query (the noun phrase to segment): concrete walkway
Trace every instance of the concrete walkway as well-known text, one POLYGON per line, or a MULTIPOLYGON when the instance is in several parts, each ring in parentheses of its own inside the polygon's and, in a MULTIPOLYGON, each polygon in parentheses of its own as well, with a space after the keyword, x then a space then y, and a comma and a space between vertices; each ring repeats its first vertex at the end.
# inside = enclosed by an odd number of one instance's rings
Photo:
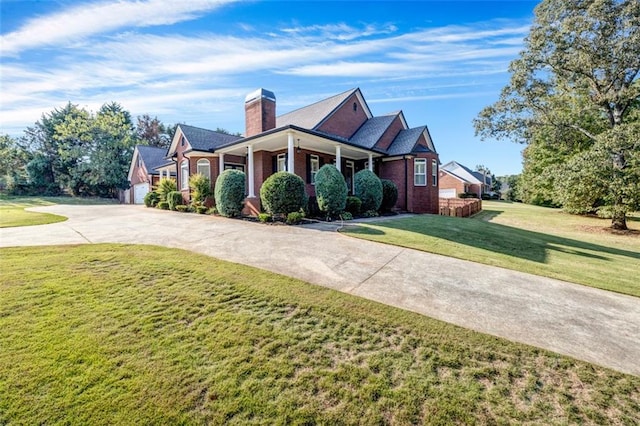
POLYGON ((640 299, 551 279, 417 251, 356 239, 331 231, 335 225, 302 227, 274 226, 193 214, 182 214, 135 206, 108 205, 96 206, 55 205, 33 209, 68 216, 68 221, 49 225, 0 229, 0 246, 101 243, 106 242, 151 244, 186 249, 234 262, 258 267, 419 313, 472 329, 550 350, 631 374, 640 375, 640 299))

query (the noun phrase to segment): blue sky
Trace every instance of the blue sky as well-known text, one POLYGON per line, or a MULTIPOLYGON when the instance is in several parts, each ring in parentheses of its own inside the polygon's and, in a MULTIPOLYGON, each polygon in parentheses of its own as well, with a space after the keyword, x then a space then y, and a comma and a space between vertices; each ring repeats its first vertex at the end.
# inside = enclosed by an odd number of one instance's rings
POLYGON ((125 0, 115 1, 27 0, 1 0, 0 132, 18 136, 45 113, 71 102, 95 111, 106 102, 117 101, 135 117, 147 113, 168 124, 183 123, 213 129, 217 127, 244 132, 244 95, 260 87, 276 93, 278 115, 352 88, 360 87, 374 115, 403 110, 411 128, 427 124, 443 163, 455 160, 472 168, 483 163, 497 175, 520 173, 522 146, 508 141, 482 141, 474 135, 472 120, 483 107, 494 102, 508 79, 507 65, 518 56, 532 20, 536 2, 528 1, 299 1, 125 0))

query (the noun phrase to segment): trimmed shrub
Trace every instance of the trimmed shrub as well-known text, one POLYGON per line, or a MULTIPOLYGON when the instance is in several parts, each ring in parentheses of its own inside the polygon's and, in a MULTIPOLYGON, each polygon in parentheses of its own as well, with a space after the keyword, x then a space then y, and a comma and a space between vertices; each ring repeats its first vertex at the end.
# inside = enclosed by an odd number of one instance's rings
POLYGON ((377 210, 367 210, 361 215, 366 218, 377 217, 379 216, 379 214, 377 210))
POLYGON ((469 198, 478 198, 478 195, 475 193, 468 192, 466 193, 460 193, 458 194, 458 198, 464 199, 469 198))
POLYGON ((175 208, 176 211, 183 212, 183 213, 186 212, 190 211, 190 210, 188 205, 176 205, 175 208))
POLYGON ((175 180, 171 179, 163 178, 159 182, 155 191, 159 194, 159 201, 167 201, 168 203, 167 197, 170 192, 177 191, 177 185, 175 180))
POLYGON ((359 214, 361 210, 362 202, 358 197, 354 196, 349 196, 346 200, 346 205, 345 210, 353 215, 357 215, 359 214))
POLYGON ((167 201, 170 210, 176 210, 176 207, 183 204, 183 200, 182 193, 178 191, 172 191, 167 194, 167 201))
POLYGON ((206 211, 206 214, 213 215, 217 215, 218 213, 218 211, 216 207, 215 206, 210 208, 206 211))
POLYGON ((315 191, 319 209, 329 216, 333 216, 343 211, 345 207, 348 191, 344 177, 337 169, 334 165, 326 164, 319 169, 315 178, 315 191))
POLYGON ((144 199, 144 203, 146 207, 155 207, 160 200, 160 197, 158 193, 154 191, 150 191, 145 195, 144 199))
POLYGON ((355 174, 354 179, 355 194, 362 202, 361 209, 364 211, 373 210, 377 211, 380 207, 383 194, 382 185, 379 178, 371 171, 365 169, 360 171, 355 174))
POLYGON ((274 215, 286 215, 292 212, 297 212, 306 206, 307 200, 304 181, 297 175, 287 172, 277 172, 266 179, 260 190, 261 201, 266 211, 274 215))
POLYGON ((260 213, 259 212, 258 217, 259 222, 264 223, 271 222, 272 220, 272 218, 270 214, 266 213, 260 213))
POLYGON ((243 208, 243 204, 245 197, 245 172, 230 169, 223 172, 216 181, 214 194, 217 210, 221 216, 230 217, 235 217, 240 216, 243 208))
POLYGON ((204 205, 199 205, 195 207, 195 211, 199 214, 206 214, 209 208, 204 205))
POLYGON ((293 225, 298 224, 303 220, 305 216, 303 212, 301 211, 297 211, 299 212, 291 212, 287 214, 286 224, 293 225))
POLYGON ((353 216, 351 212, 345 211, 340 214, 341 219, 345 221, 352 220, 353 218, 353 216))
POLYGON ((163 210, 169 210, 169 206, 168 202, 164 201, 159 201, 156 207, 163 210))
POLYGON ((211 187, 211 183, 210 179, 206 177, 202 174, 195 174, 189 177, 189 186, 191 193, 192 204, 196 206, 204 205, 208 196, 212 195, 211 187))
POLYGON ((397 201, 398 197, 398 189, 396 185, 393 181, 386 179, 381 179, 382 188, 383 192, 382 202, 380 208, 381 212, 389 212, 395 205, 397 201))

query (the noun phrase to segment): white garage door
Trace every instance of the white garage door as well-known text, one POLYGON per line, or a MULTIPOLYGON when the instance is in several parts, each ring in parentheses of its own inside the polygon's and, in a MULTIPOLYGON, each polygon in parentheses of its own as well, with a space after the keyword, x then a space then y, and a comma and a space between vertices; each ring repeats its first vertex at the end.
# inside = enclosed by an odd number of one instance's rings
POLYGON ((134 196, 134 203, 137 204, 143 204, 144 202, 144 197, 149 191, 149 184, 147 183, 141 183, 133 186, 134 196))
POLYGON ((455 198, 456 196, 456 192, 455 188, 450 188, 452 189, 440 189, 439 192, 439 197, 442 198, 455 198))

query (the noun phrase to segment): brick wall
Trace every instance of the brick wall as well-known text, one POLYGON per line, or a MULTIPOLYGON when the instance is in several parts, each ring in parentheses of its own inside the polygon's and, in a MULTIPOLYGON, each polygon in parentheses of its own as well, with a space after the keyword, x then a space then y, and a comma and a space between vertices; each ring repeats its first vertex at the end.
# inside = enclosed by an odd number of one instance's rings
POLYGON ((350 138, 362 125, 367 120, 367 116, 362 105, 354 93, 352 96, 348 98, 340 108, 332 114, 330 118, 321 125, 318 130, 346 138, 350 138), (356 107, 354 111, 354 103, 356 107))
POLYGON ((273 101, 263 97, 245 104, 245 137, 253 136, 276 127, 276 103, 273 101))

